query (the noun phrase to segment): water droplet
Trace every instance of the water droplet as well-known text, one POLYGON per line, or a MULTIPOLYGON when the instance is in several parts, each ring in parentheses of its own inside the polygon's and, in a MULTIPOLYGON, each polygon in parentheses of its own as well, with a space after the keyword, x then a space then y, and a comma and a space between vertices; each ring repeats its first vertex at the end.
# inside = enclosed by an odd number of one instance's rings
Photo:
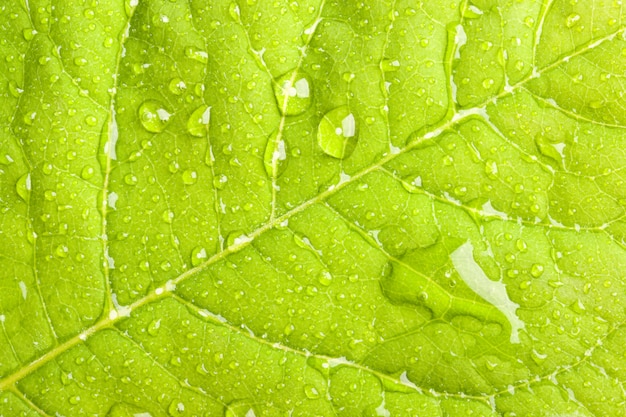
POLYGON ((80 396, 74 396, 70 397, 69 400, 68 400, 70 404, 75 405, 79 403, 81 399, 80 396))
POLYGON ((238 400, 230 403, 225 407, 224 412, 224 417, 256 417, 255 412, 251 405, 244 401, 238 400))
POLYGON ((287 325, 286 325, 283 331, 284 335, 287 336, 291 335, 295 329, 295 327, 293 324, 289 324, 287 325))
POLYGON ((189 47, 185 48, 185 55, 189 58, 193 59, 201 63, 206 64, 208 63, 208 55, 206 51, 199 50, 193 47, 189 47))
POLYGON ((329 271, 324 270, 320 273, 318 277, 318 281, 323 285, 328 287, 331 283, 333 278, 329 271))
POLYGON ((57 246, 54 252, 55 256, 59 258, 65 258, 67 257, 69 252, 69 248, 65 245, 61 244, 57 246))
POLYGON ((133 174, 126 174, 124 178, 124 182, 128 185, 136 185, 138 181, 137 177, 133 174))
POLYGON ((562 162, 562 155, 552 143, 550 143, 548 135, 545 135, 541 133, 535 136, 535 143, 537 148, 541 154, 554 160, 558 162, 562 162))
POLYGON ((13 97, 18 98, 22 93, 23 91, 24 90, 20 88, 15 80, 10 80, 8 84, 9 90, 9 91, 13 97))
POLYGON ((173 220, 175 215, 174 214, 171 210, 164 210, 162 214, 162 220, 166 223, 171 224, 173 220))
POLYGON ((161 326, 161 321, 160 319, 158 320, 152 320, 149 324, 146 330, 147 330, 148 334, 152 336, 156 336, 158 334, 160 326, 161 326))
POLYGON ((80 66, 85 66, 88 62, 86 58, 82 57, 78 57, 73 60, 73 61, 75 65, 80 66))
POLYGON ((57 195, 55 191, 51 190, 47 190, 45 191, 44 192, 44 198, 49 201, 51 201, 55 200, 57 195))
POLYGON ((201 247, 196 247, 192 250, 191 255, 191 263, 193 267, 197 266, 205 261, 208 257, 207 253, 205 248, 201 247))
POLYGON ((304 392, 307 398, 312 399, 316 399, 320 397, 320 394, 316 387, 315 387, 311 385, 305 385, 304 388, 304 392))
POLYGON ((540 277, 543 273, 544 271, 544 267, 540 264, 533 264, 530 271, 531 275, 536 278, 540 277))
POLYGON ((26 202, 28 202, 30 197, 31 188, 31 184, 30 173, 24 175, 19 178, 16 184, 16 191, 19 196, 26 202))
POLYGON ((272 178, 279 177, 285 170, 287 166, 287 154, 286 145, 282 138, 278 138, 278 131, 275 131, 268 139, 264 155, 264 164, 267 175, 272 178))
POLYGON ((24 29, 22 32, 22 34, 25 40, 28 41, 32 40, 33 39, 35 34, 37 34, 37 31, 34 29, 24 29))
POLYGON ((483 88, 487 89, 491 88, 494 84, 495 82, 493 79, 489 78, 488 79, 484 79, 482 83, 483 88))
POLYGON ((198 176, 196 171, 190 170, 185 170, 182 174, 183 183, 187 185, 192 185, 196 183, 197 181, 198 176))
POLYGON ((210 115, 211 107, 206 105, 202 105, 192 112, 187 122, 187 129, 190 134, 196 137, 205 137, 208 133, 208 127, 210 119, 210 115))
POLYGON ((567 28, 571 28, 577 24, 580 21, 581 17, 579 14, 573 13, 566 18, 565 25, 567 28))
POLYGON ((284 114, 290 116, 302 114, 310 107, 311 101, 311 87, 312 83, 307 75, 298 71, 292 71, 285 74, 279 78, 274 86, 274 90, 275 96, 279 110, 284 114))
POLYGON ((176 417, 185 415, 185 406, 183 402, 177 399, 174 399, 170 404, 168 408, 168 414, 173 417, 176 417))
POLYGON ((238 22, 240 21, 240 10, 238 5, 236 5, 238 4, 234 2, 229 4, 229 13, 230 15, 233 19, 234 20, 238 22))
POLYGON ((148 132, 157 133, 161 132, 164 130, 171 115, 161 104, 153 100, 147 100, 139 106, 138 114, 142 125, 148 132))
POLYGON ((355 149, 358 140, 357 133, 357 127, 355 118, 347 106, 341 106, 327 113, 322 119, 319 124, 317 134, 317 140, 320 147, 326 154, 335 158, 341 159, 349 157, 355 149))
POLYGON ((171 93, 175 94, 176 95, 181 95, 185 91, 187 87, 183 80, 180 78, 176 77, 171 80, 168 87, 171 93))
POLYGON ((86 166, 82 169, 81 174, 81 178, 87 180, 93 177, 95 173, 94 167, 86 166))
POLYGON ((383 59, 380 64, 381 68, 384 72, 392 72, 397 71, 400 67, 400 62, 397 60, 383 59))
POLYGON ((90 115, 85 118, 85 123, 90 126, 96 126, 98 120, 97 119, 95 116, 90 115))

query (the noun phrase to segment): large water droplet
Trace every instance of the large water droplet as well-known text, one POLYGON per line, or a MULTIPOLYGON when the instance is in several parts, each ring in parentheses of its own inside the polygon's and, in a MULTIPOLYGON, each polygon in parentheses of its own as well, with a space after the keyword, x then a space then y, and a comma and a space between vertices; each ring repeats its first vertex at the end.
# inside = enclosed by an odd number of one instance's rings
POLYGON ((278 177, 285 171, 287 164, 287 156, 286 145, 276 130, 268 139, 264 155, 264 165, 267 173, 271 178, 278 177))
POLYGON ((19 178, 16 184, 16 191, 19 196, 26 202, 30 201, 29 200, 31 189, 31 184, 30 173, 24 175, 19 178))
POLYGON ((357 135, 357 127, 355 118, 347 106, 341 106, 327 113, 319 123, 317 135, 318 144, 323 151, 328 155, 340 159, 346 158, 351 155, 355 148, 358 140, 357 135))
POLYGON ((165 128, 171 115, 161 104, 153 100, 146 100, 139 108, 138 113, 141 123, 146 130, 153 133, 161 133, 165 128))
POLYGON ((210 115, 211 107, 206 105, 202 105, 192 112, 187 122, 187 129, 190 134, 196 137, 206 137, 208 130, 208 126, 210 119, 210 115))
POLYGON ((307 75, 301 72, 293 71, 285 74, 279 78, 274 86, 274 92, 278 107, 283 114, 291 116, 301 114, 307 110, 311 103, 311 82, 307 75))

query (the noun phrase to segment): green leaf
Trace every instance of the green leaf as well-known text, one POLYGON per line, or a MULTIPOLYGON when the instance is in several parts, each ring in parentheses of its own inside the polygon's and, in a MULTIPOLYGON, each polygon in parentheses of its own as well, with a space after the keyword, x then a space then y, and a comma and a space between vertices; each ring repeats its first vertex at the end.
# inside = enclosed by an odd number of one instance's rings
POLYGON ((231 416, 619 416, 626 408, 626 279, 626 89, 626 11, 620 1, 519 0, 345 1, 5 0, 0 10, 0 416, 231 416))

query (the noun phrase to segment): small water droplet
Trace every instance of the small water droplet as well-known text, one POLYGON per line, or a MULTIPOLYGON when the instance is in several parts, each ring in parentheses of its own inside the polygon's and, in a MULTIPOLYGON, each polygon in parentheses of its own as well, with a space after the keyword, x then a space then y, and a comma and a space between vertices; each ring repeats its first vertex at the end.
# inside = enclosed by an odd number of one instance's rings
POLYGON ((192 112, 187 122, 187 129, 189 133, 193 136, 198 137, 205 137, 208 133, 208 127, 210 120, 210 115, 211 107, 206 105, 202 105, 192 112))
POLYGON ((158 334, 160 326, 161 326, 161 321, 160 319, 158 320, 152 320, 148 325, 147 329, 146 329, 149 335, 154 336, 158 334))
POLYGON ((540 277, 543 273, 544 271, 544 267, 540 264, 533 264, 530 271, 531 275, 536 278, 540 277))
POLYGON ((140 121, 143 126, 148 132, 159 133, 164 130, 171 115, 161 104, 153 100, 146 100, 139 108, 138 113, 140 121))
POLYGON ((198 178, 197 172, 192 170, 185 170, 182 174, 183 183, 187 185, 192 185, 196 183, 198 178))
POLYGON ((206 51, 200 50, 193 47, 186 47, 185 50, 185 55, 189 58, 193 59, 201 63, 206 64, 208 63, 208 55, 206 51))
POLYGON ((198 246, 193 249, 191 253, 191 263, 194 267, 199 265, 205 261, 208 257, 207 253, 205 248, 203 247, 198 246))
POLYGON ((577 24, 580 21, 581 17, 580 15, 576 13, 572 13, 566 18, 565 25, 567 28, 571 28, 577 24))
POLYGON ((59 258, 65 258, 67 257, 69 252, 69 248, 65 245, 61 244, 57 246, 54 252, 55 256, 59 258))
POLYGON ((128 185, 136 185, 138 181, 138 178, 133 174, 126 174, 124 178, 124 182, 128 185))
POLYGON ((168 414, 173 417, 176 417, 185 415, 185 407, 184 403, 180 400, 176 399, 174 399, 170 404, 168 408, 168 414))
POLYGON ((304 388, 304 392, 307 398, 312 399, 316 399, 320 397, 320 394, 316 387, 315 387, 311 385, 305 385, 304 388))
POLYGON ((317 137, 318 145, 326 154, 335 158, 342 159, 349 157, 355 149, 358 140, 357 133, 357 126, 355 118, 347 106, 341 106, 327 113, 323 117, 318 126, 317 137))
POLYGON ((187 87, 183 80, 180 78, 176 77, 171 80, 168 86, 170 92, 176 95, 180 95, 183 94, 187 87))
POLYGON ((164 210, 161 217, 164 222, 170 224, 171 224, 173 220, 175 215, 174 214, 171 210, 164 210))

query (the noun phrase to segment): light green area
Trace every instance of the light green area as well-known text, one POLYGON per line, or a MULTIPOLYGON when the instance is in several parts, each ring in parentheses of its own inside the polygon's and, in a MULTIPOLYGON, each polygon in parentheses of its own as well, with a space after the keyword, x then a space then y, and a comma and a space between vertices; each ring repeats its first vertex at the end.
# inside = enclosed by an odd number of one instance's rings
POLYGON ((626 407, 626 279, 626 93, 626 23, 621 2, 552 0, 339 1, 7 0, 0 4, 0 416, 208 417, 299 416, 620 416, 626 407))

